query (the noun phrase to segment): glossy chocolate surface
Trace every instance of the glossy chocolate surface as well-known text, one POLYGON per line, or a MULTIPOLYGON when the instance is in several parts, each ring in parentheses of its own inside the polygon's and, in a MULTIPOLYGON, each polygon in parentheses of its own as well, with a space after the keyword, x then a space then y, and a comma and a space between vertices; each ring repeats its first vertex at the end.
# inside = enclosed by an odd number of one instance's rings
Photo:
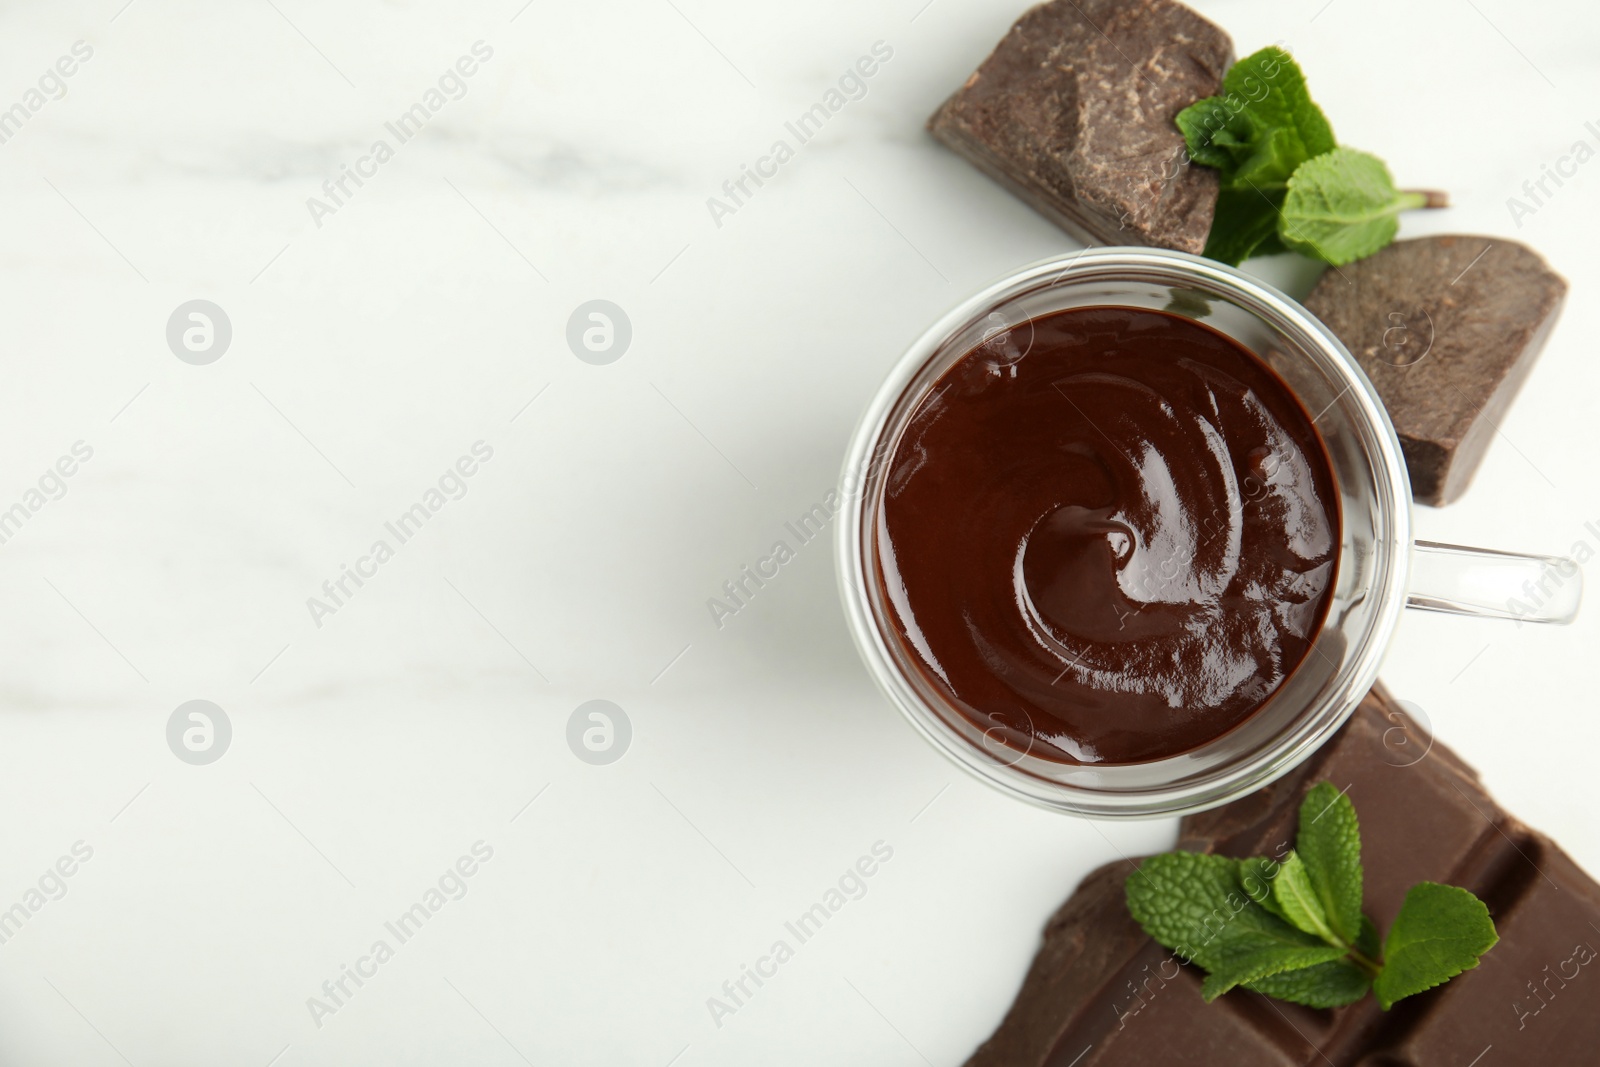
POLYGON ((1185 317, 1139 308, 1097 307, 1055 312, 992 337, 952 365, 915 411, 893 451, 873 541, 883 586, 903 648, 931 684, 994 739, 1039 757, 1070 763, 1126 763, 1170 757, 1215 739, 1254 713, 1306 655, 1326 613, 1339 536, 1335 482, 1311 418, 1277 375, 1236 342, 1185 317))

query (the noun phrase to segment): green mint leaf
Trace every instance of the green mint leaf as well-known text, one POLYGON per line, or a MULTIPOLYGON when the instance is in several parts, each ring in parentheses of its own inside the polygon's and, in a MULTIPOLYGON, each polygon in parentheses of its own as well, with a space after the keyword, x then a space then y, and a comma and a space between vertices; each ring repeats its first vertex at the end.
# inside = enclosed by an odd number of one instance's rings
POLYGON ((1219 959, 1215 952, 1220 933, 1236 914, 1250 906, 1239 880, 1237 861, 1219 856, 1179 851, 1156 855, 1144 861, 1125 883, 1125 897, 1130 913, 1154 940, 1207 969, 1219 959))
POLYGON ((1321 963, 1342 956, 1344 950, 1301 932, 1254 903, 1242 884, 1239 861, 1218 856, 1186 852, 1173 852, 1151 857, 1126 882, 1126 899, 1131 914, 1155 940, 1211 973, 1202 991, 1208 1000, 1245 981, 1321 963))
POLYGON ((1295 854, 1303 863, 1303 868, 1329 927, 1335 936, 1347 945, 1355 943, 1362 930, 1363 877, 1359 826, 1353 802, 1330 782, 1321 782, 1311 790, 1301 804, 1295 854))
POLYGON ((1219 169, 1224 187, 1255 187, 1267 192, 1282 189, 1301 162, 1334 149, 1336 142, 1325 116, 1311 99, 1302 73, 1291 56, 1280 48, 1268 47, 1236 62, 1225 75, 1221 95, 1201 100, 1180 112, 1176 119, 1192 161, 1219 169))
POLYGON ((1267 129, 1260 134, 1251 154, 1236 167, 1227 181, 1231 188, 1248 188, 1281 196, 1292 176, 1304 162, 1334 148, 1330 135, 1326 142, 1314 142, 1327 145, 1321 152, 1313 150, 1292 128, 1280 126, 1267 129))
POLYGON ((1392 242, 1399 228, 1398 212, 1424 206, 1428 199, 1421 193, 1397 191, 1387 166, 1374 155, 1347 148, 1338 148, 1301 164, 1290 179, 1278 232, 1285 245, 1337 267, 1372 254, 1392 242))
POLYGON ((1236 189, 1222 188, 1218 194, 1213 221, 1203 253, 1206 257, 1236 266, 1256 254, 1271 254, 1266 247, 1272 245, 1271 251, 1283 251, 1279 231, 1282 191, 1272 196, 1251 188, 1236 189))
POLYGON ((1292 58, 1279 48, 1266 48, 1232 65, 1224 79, 1222 94, 1201 100, 1180 112, 1175 118, 1193 162, 1220 170, 1221 187, 1204 255, 1235 265, 1249 257, 1285 251, 1279 235, 1280 211, 1291 176, 1303 162, 1333 149, 1336 143, 1325 116, 1311 99, 1302 74, 1292 58))
MULTIPOLYGON (((1284 972, 1245 983, 1245 987, 1265 995, 1314 1008, 1331 1008, 1353 1003, 1361 999, 1371 988, 1371 976, 1351 959, 1340 959, 1300 970, 1284 972)), ((1380 942, 1377 930, 1370 920, 1362 917, 1360 933, 1355 942, 1356 950, 1370 960, 1379 956, 1380 942)))
POLYGON ((1423 881, 1410 889, 1384 943, 1385 964, 1372 985, 1381 1007, 1386 1010, 1402 998, 1430 989, 1479 964, 1479 958, 1497 942, 1498 936, 1485 904, 1470 892, 1460 888, 1423 881))
POLYGON ((1352 939, 1341 938, 1331 927, 1329 917, 1322 900, 1314 888, 1305 863, 1298 852, 1292 852, 1283 863, 1273 884, 1273 895, 1284 918, 1296 928, 1344 951, 1352 939))
POLYGON ((1355 950, 1369 960, 1374 961, 1379 959, 1382 947, 1378 931, 1370 919, 1363 915, 1361 919, 1360 933, 1355 943, 1355 950))
POLYGON ((1344 956, 1345 949, 1308 939, 1290 927, 1272 918, 1277 929, 1225 937, 1218 947, 1215 961, 1202 985, 1202 996, 1208 1003, 1240 984, 1336 961, 1344 956))
POLYGON ((1254 857, 1239 861, 1239 873, 1241 884, 1247 896, 1254 902, 1285 922, 1290 922, 1273 895, 1273 887, 1281 864, 1267 857, 1254 857))
POLYGON ((1253 137, 1245 120, 1226 106, 1221 97, 1209 97, 1200 100, 1179 112, 1174 120, 1185 138, 1187 150, 1191 161, 1204 166, 1231 171, 1246 160, 1253 149, 1250 142, 1253 137))
POLYGON ((1371 980, 1358 966, 1346 959, 1339 959, 1310 967, 1263 977, 1243 984, 1248 989, 1278 999, 1320 1009, 1347 1005, 1363 999, 1371 987, 1371 980))

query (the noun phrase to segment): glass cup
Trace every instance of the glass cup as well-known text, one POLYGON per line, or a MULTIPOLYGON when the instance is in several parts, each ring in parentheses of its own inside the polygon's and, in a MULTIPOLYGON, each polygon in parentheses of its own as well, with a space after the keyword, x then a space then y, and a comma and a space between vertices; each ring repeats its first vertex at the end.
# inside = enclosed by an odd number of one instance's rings
POLYGON ((1008 794, 1060 811, 1095 817, 1173 816, 1220 805, 1264 786, 1302 762, 1342 725, 1371 687, 1403 607, 1535 622, 1569 623, 1577 611, 1583 581, 1575 561, 1412 541, 1411 489, 1398 438, 1374 387, 1337 337, 1299 304, 1265 283, 1228 266, 1184 253, 1140 248, 1097 248, 1027 266, 965 301, 922 335, 896 364, 868 406, 849 446, 840 489, 841 513, 836 529, 838 576, 849 627, 870 672, 889 698, 928 741, 965 769, 1008 794), (926 679, 896 631, 878 567, 875 534, 887 468, 909 419, 944 371, 977 346, 990 343, 1019 358, 1032 342, 1030 320, 1052 312, 1093 305, 1165 310, 1220 330, 1276 370, 1315 418, 1336 479, 1341 515, 1341 540, 1327 617, 1303 661, 1250 718, 1212 741, 1176 756, 1139 763, 1073 765, 1033 755, 963 715, 926 679))

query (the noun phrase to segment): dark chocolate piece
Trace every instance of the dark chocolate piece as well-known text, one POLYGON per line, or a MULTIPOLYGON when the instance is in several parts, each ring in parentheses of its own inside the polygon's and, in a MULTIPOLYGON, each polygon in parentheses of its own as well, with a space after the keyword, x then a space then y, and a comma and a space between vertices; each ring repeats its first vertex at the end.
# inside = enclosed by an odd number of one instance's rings
POLYGON ((1533 250, 1505 238, 1438 236, 1398 242, 1365 259, 1325 273, 1304 303, 1346 344, 1373 382, 1395 424, 1407 462, 1415 498, 1424 504, 1443 505, 1459 497, 1475 472, 1510 403, 1529 372, 1561 309, 1567 285, 1533 250))
POLYGON ((1044 942, 1013 1005, 998 1030, 968 1059, 966 1067, 1101 1067, 1161 1064, 1226 1065, 1230 1067, 1288 1067, 1302 1062, 1280 1046, 1293 1032, 1281 1033, 1234 994, 1208 1006, 1200 997, 1200 973, 1148 938, 1127 913, 1123 886, 1133 867, 1120 860, 1093 871, 1047 925, 1044 942))
POLYGON ((1551 841, 1506 814, 1484 790, 1471 768, 1431 738, 1380 688, 1375 688, 1337 737, 1288 777, 1231 805, 1184 819, 1179 847, 1238 856, 1277 853, 1294 838, 1300 801, 1313 783, 1329 779, 1350 794, 1362 821, 1365 909, 1383 932, 1392 921, 1409 886, 1425 879, 1464 886, 1484 899, 1496 922, 1501 940, 1475 969, 1383 1012, 1371 997, 1347 1008, 1319 1012, 1238 989, 1207 1006, 1199 995, 1201 973, 1145 937, 1126 911, 1121 888, 1133 865, 1122 860, 1092 873, 1049 923, 1041 949, 1007 1018, 968 1062, 968 1067, 1123 1067, 1153 1063, 1277 1067, 1434 1067, 1506 1064, 1587 1064, 1600 1057, 1600 887, 1551 841))
POLYGON ((1182 136, 1174 124, 1175 114, 1198 99, 1216 94, 1233 59, 1232 41, 1224 31, 1172 0, 1054 0, 1027 11, 969 80, 933 116, 928 126, 936 137, 1011 189, 1056 224, 1086 243, 1153 245, 1200 253, 1212 222, 1218 184, 1215 170, 1188 165, 1182 136))

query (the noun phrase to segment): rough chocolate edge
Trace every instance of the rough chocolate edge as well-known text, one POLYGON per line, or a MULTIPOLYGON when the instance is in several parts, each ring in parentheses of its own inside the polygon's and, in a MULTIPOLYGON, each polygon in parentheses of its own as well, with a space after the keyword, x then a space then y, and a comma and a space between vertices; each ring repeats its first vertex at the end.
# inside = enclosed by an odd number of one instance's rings
POLYGON ((1420 502, 1439 507, 1454 502, 1464 493, 1478 470, 1503 417, 1530 374, 1551 334, 1565 304, 1566 286, 1563 278, 1561 290, 1548 313, 1526 343, 1523 353, 1500 381, 1466 437, 1460 442, 1449 460, 1442 486, 1430 498, 1416 497, 1420 502))
POLYGON ((1467 234, 1445 234, 1394 242, 1370 257, 1342 269, 1327 271, 1304 300, 1305 307, 1334 330, 1367 372, 1396 425, 1416 502, 1441 507, 1459 499, 1471 482, 1504 415, 1525 382, 1550 335, 1564 305, 1568 284, 1535 249, 1506 238, 1467 234), (1392 270, 1392 263, 1425 246, 1449 245, 1459 241, 1482 245, 1482 253, 1448 284, 1437 278, 1442 290, 1449 290, 1493 247, 1523 260, 1522 271, 1531 279, 1538 302, 1549 306, 1546 314, 1517 337, 1514 359, 1498 362, 1487 398, 1482 405, 1464 396, 1438 392, 1428 398, 1436 403, 1441 396, 1456 408, 1448 430, 1438 426, 1430 437, 1406 417, 1407 399, 1390 395, 1386 375, 1373 367, 1369 353, 1362 355, 1369 337, 1351 334, 1362 324, 1350 321, 1363 299, 1359 291, 1353 292, 1355 279, 1366 273, 1392 270))
POLYGON ((1103 908, 1108 897, 1122 901, 1124 880, 1132 868, 1128 861, 1116 860, 1092 871, 1046 924, 1042 944, 1031 965, 1014 1002, 998 1028, 972 1055, 965 1067, 1012 1067, 1042 1063, 1093 996, 1150 942, 1123 908, 1119 911, 1126 928, 1109 930, 1100 925, 1084 923, 1103 908))
MULTIPOLYGON (((930 117, 927 128, 937 138, 1083 244, 1166 246, 1200 255, 1210 229, 1218 185, 1216 171, 1188 165, 1183 136, 1172 126, 1172 158, 1185 160, 1179 174, 1162 181, 1179 181, 1195 187, 1193 201, 1185 211, 1172 204, 1167 217, 1181 220, 1174 229, 1187 231, 1168 241, 1159 240, 1151 229, 1126 215, 1096 210, 1091 190, 1080 190, 1070 173, 1060 175, 1068 188, 1058 190, 1035 175, 1027 160, 1003 157, 974 132, 972 90, 984 76, 1003 77, 1010 74, 1008 48, 1020 54, 1027 45, 1016 43, 1012 38, 1025 38, 1027 24, 1049 18, 1044 9, 1063 2, 1072 8, 1077 18, 1112 46, 1143 80, 1146 76, 1077 0, 1047 0, 1028 9, 1009 29, 974 73, 930 117)), ((1217 62, 1211 84, 1200 88, 1174 110, 1220 91, 1223 76, 1235 57, 1232 39, 1225 31, 1193 10, 1172 0, 1153 0, 1181 21, 1186 20, 1198 36, 1209 36, 1217 62)), ((1071 74, 1066 68, 1058 68, 1056 74, 1071 74)))
MULTIPOLYGON (((1100 217, 1092 219, 1084 213, 1073 213, 1067 209, 1067 203, 1051 191, 1016 177, 1007 168, 1006 162, 990 150, 986 143, 972 136, 963 124, 947 116, 959 103, 959 93, 945 102, 929 121, 928 127, 932 135, 1075 239, 1086 245, 1118 243, 1103 235, 1121 232, 1115 220, 1100 217)), ((1200 251, 1185 247, 1184 251, 1200 251)))

